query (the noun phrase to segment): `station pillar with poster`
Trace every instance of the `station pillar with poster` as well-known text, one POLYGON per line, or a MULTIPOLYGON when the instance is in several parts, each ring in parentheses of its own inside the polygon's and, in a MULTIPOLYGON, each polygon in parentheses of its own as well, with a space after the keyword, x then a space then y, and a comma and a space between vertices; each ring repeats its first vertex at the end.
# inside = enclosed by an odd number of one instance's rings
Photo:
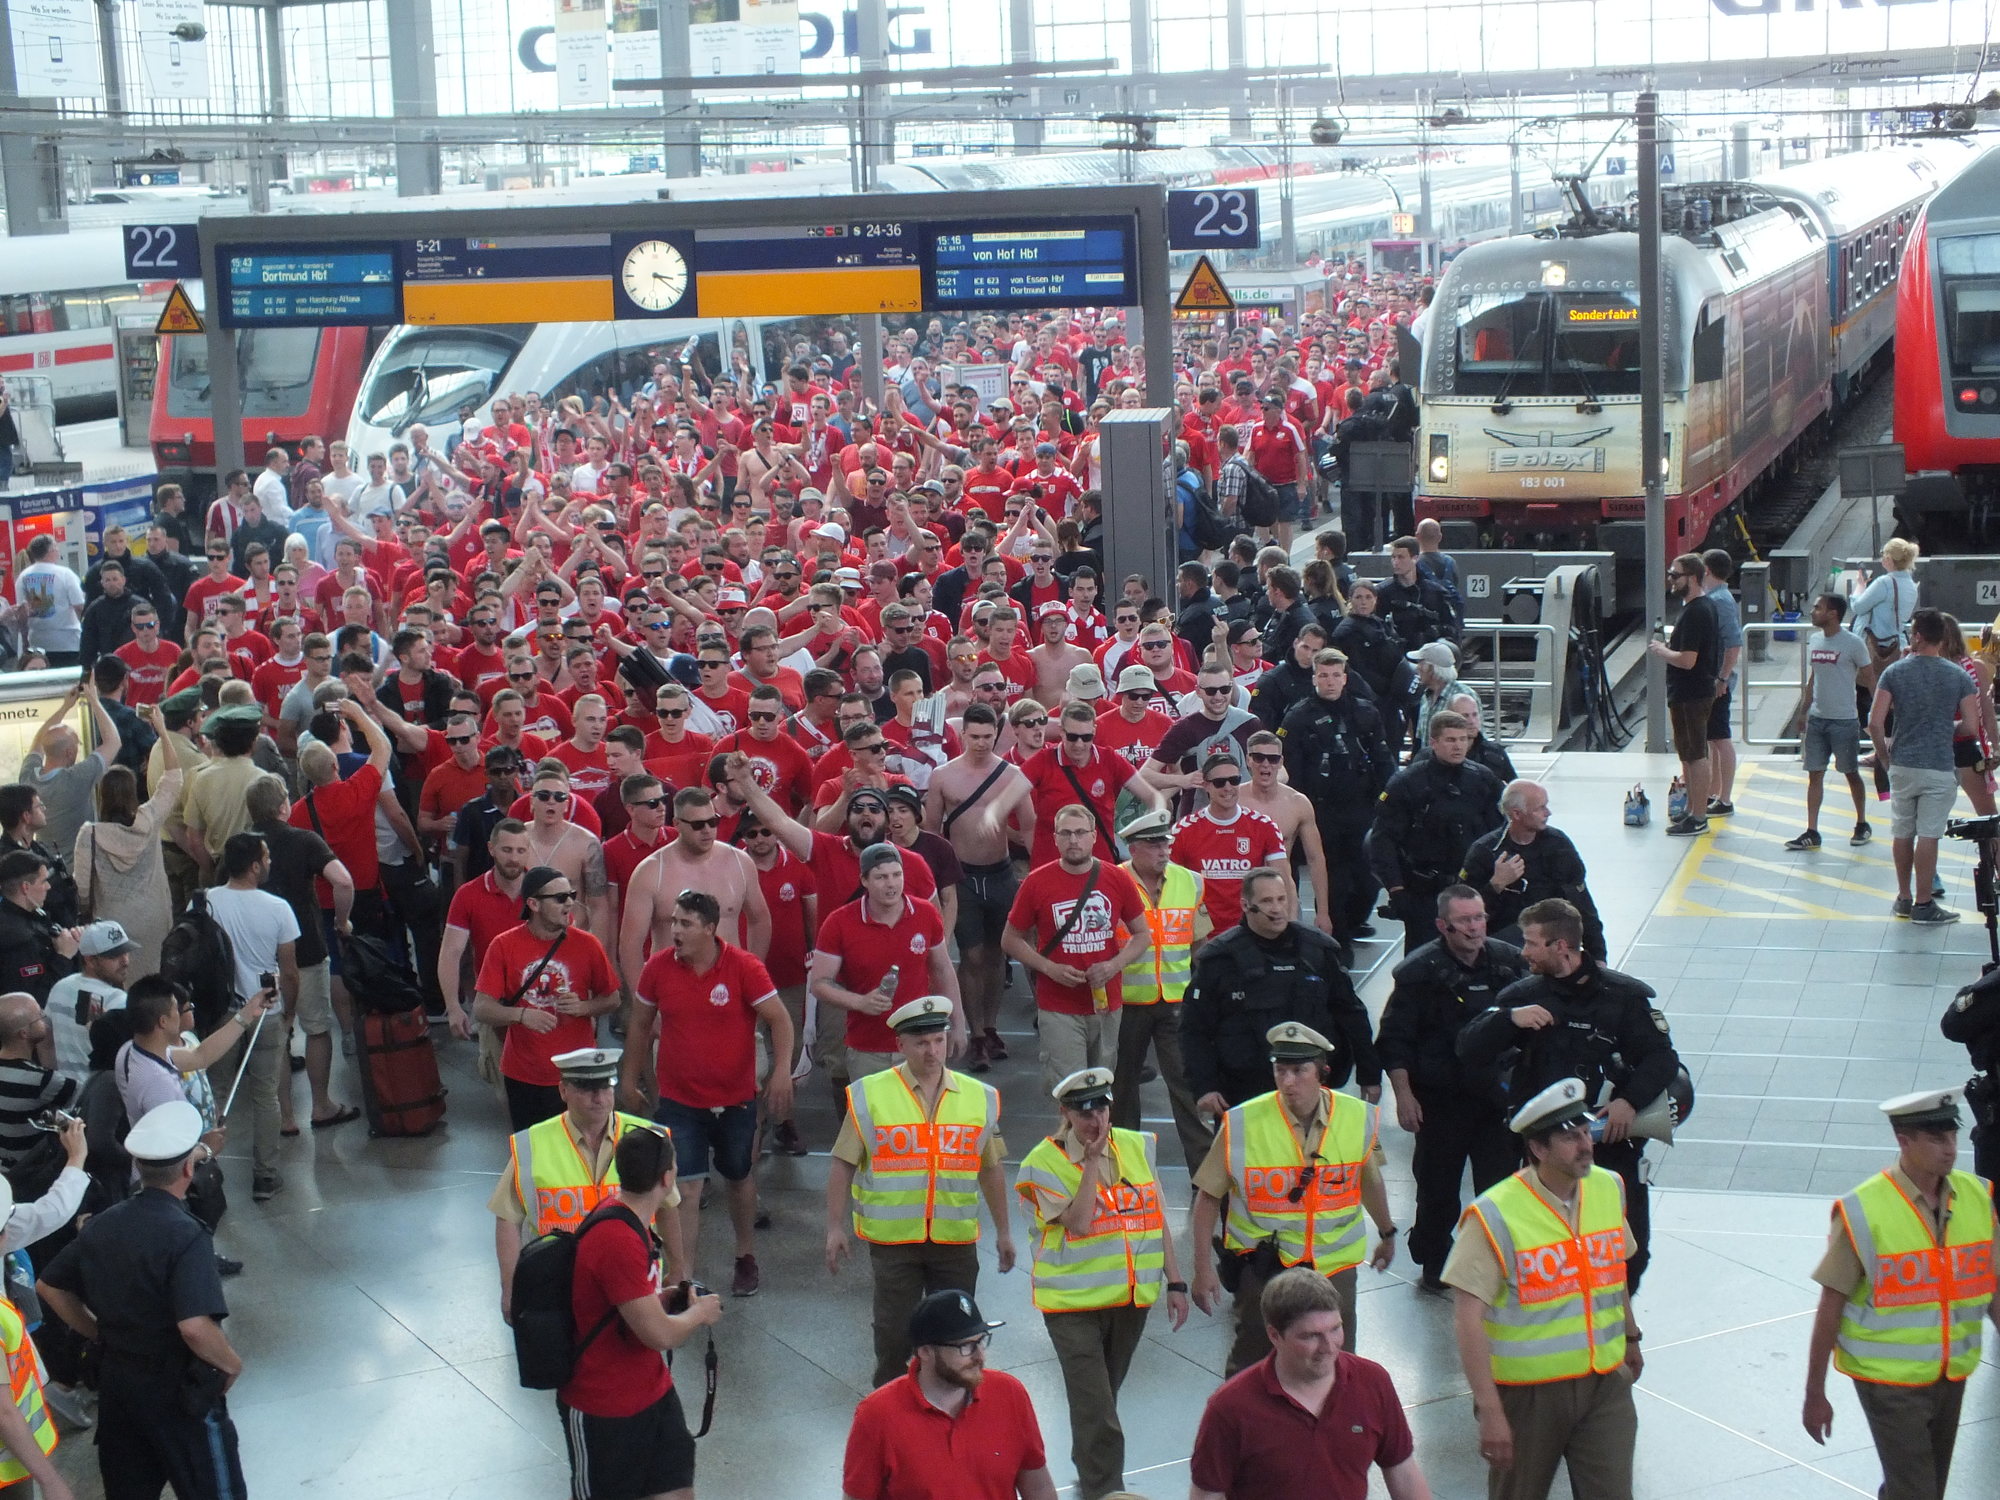
POLYGON ((1121 580, 1135 572, 1152 581, 1156 595, 1172 602, 1179 527, 1170 474, 1169 443, 1179 429, 1178 413, 1163 407, 1108 412, 1100 422, 1100 457, 1105 528, 1105 576, 1100 585, 1101 597, 1116 600, 1121 580))
MULTIPOLYGON (((1133 341, 1143 340, 1145 388, 1153 400, 1170 400, 1173 384, 1166 194, 1157 184, 1069 190, 621 203, 347 214, 207 217, 199 225, 213 417, 219 470, 242 465, 241 390, 235 334, 240 329, 424 324, 466 326, 599 321, 675 339, 712 320, 873 315, 956 318, 1048 308, 1122 308, 1133 341)), ((1169 586, 1174 558, 1172 533, 1163 523, 1161 412, 1149 426, 1151 478, 1105 509, 1107 559, 1169 586)))

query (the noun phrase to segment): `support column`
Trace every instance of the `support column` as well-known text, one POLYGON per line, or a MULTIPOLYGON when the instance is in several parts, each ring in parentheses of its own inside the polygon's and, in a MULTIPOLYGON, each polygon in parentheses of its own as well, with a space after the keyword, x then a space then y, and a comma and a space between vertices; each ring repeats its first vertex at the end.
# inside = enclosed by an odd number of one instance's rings
POLYGON ((1177 564, 1178 517, 1174 513, 1174 490, 1167 477, 1166 443, 1178 430, 1178 413, 1169 406, 1154 406, 1142 409, 1112 411, 1100 423, 1105 569, 1105 578, 1114 581, 1135 573, 1147 578, 1156 593, 1168 598, 1177 564))
MULTIPOLYGON (((60 157, 55 141, 24 134, 0 131, 0 189, 4 189, 7 233, 16 236, 62 233, 68 229, 60 157)), ((27 110, 51 111, 56 107, 53 98, 22 98, 17 95, 8 0, 0 0, 0 115, 27 110)))
POLYGON ((432 0, 398 0, 386 7, 393 116, 398 123, 398 137, 395 149, 398 197, 431 196, 443 192, 441 150, 432 124, 438 115, 432 0))
MULTIPOLYGON (((663 129, 662 169, 668 179, 700 177, 701 173, 700 125, 691 112, 694 98, 689 91, 669 89, 662 93, 663 129)), ((689 0, 658 0, 661 77, 666 78, 687 78, 691 73, 689 0)))
MULTIPOLYGON (((1225 24, 1226 67, 1233 75, 1244 76, 1247 72, 1247 25, 1244 0, 1226 0, 1225 24)), ((1247 96, 1239 101, 1232 102, 1229 120, 1229 134, 1236 139, 1248 139, 1253 129, 1253 120, 1247 96)))
MULTIPOLYGON (((1044 91, 1041 85, 1028 85, 1027 114, 1017 114, 1012 123, 1015 154, 1036 154, 1043 149, 1046 134, 1042 107, 1044 91)), ((1033 20, 1033 0, 1009 0, 1009 58, 1017 63, 1033 62, 1037 58, 1033 20)))
MULTIPOLYGON (((283 10, 275 4, 263 10, 262 17, 266 80, 266 114, 273 123, 289 119, 289 86, 283 10)), ((258 156, 254 132, 247 143, 250 154, 247 164, 248 201, 253 212, 268 212, 270 208, 269 184, 274 178, 283 179, 288 175, 288 163, 283 150, 274 150, 266 156, 258 156)))
MULTIPOLYGON (((1638 94, 1636 114, 1638 149, 1641 424, 1641 458, 1645 508, 1645 613, 1658 618, 1667 597, 1667 563, 1669 540, 1666 535, 1663 390, 1664 374, 1658 96, 1649 90, 1638 94)), ((1650 651, 1646 657, 1647 753, 1664 754, 1669 748, 1665 663, 1650 651)), ((1693 807, 1692 816, 1700 818, 1704 810, 1693 807)))
MULTIPOLYGON (((878 167, 894 158, 894 127, 883 119, 886 91, 877 85, 863 85, 856 89, 859 184, 861 193, 876 191, 878 167)), ((858 59, 861 69, 870 73, 885 67, 887 48, 887 0, 856 0, 858 59)))

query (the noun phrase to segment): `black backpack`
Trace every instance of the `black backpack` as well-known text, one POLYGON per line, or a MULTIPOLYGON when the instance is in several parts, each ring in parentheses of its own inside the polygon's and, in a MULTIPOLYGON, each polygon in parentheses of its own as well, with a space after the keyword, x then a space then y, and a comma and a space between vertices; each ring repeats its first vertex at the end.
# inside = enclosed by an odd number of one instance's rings
POLYGON ((615 1304, 579 1341, 573 1310, 573 1287, 577 1250, 583 1236, 608 1218, 607 1210, 616 1205, 606 1203, 593 1210, 574 1230, 557 1229, 532 1239, 522 1247, 513 1277, 511 1306, 515 1347, 520 1384, 529 1389, 554 1390, 569 1382, 580 1357, 620 1314, 615 1304))
POLYGON ((1279 511, 1279 497, 1276 487, 1245 459, 1232 460, 1241 464, 1244 472, 1244 485, 1239 501, 1239 512, 1242 519, 1248 526, 1259 527, 1269 526, 1277 522, 1279 511))
POLYGON ((1190 476, 1185 473, 1176 480, 1177 492, 1190 503, 1188 532, 1197 549, 1204 551, 1219 551, 1227 547, 1235 533, 1223 516, 1211 490, 1197 478, 1191 490, 1183 481, 1190 476))
POLYGON ((424 1006, 424 993, 417 977, 380 938, 357 932, 341 940, 342 977, 357 1006, 365 1012, 380 1014, 401 1014, 424 1006))
POLYGON ((195 891, 186 911, 170 930, 161 946, 159 974, 186 989, 194 1005, 197 1034, 206 1037, 227 1018, 237 1002, 233 981, 236 971, 233 947, 227 934, 210 912, 204 891, 195 891))

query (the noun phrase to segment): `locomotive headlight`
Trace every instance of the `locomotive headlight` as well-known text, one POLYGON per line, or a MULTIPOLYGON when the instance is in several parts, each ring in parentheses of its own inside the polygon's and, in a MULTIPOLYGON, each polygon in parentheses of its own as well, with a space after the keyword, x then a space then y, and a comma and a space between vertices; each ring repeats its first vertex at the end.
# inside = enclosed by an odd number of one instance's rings
POLYGON ((1543 261, 1541 265, 1541 283, 1544 287, 1557 288, 1566 286, 1568 281, 1568 270, 1566 262, 1556 261, 1543 261))
POLYGON ((1451 470, 1449 451, 1449 435, 1442 433, 1432 433, 1428 440, 1428 462, 1427 469, 1429 480, 1433 483, 1442 484, 1449 481, 1451 470))

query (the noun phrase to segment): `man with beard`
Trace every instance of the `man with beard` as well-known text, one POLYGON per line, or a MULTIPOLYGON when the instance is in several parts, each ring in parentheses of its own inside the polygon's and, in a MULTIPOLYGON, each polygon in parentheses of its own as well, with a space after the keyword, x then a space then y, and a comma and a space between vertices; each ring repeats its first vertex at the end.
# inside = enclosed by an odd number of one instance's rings
MULTIPOLYGON (((671 941, 675 894, 686 889, 714 896, 718 906, 718 930, 726 941, 737 941, 760 961, 769 944, 770 918, 754 864, 746 853, 718 839, 721 814, 711 793, 702 788, 684 788, 673 797, 674 839, 636 865, 626 889, 618 939, 619 969, 629 992, 644 970, 648 954, 664 950, 671 941)), ((746 781, 751 776, 746 758, 738 755, 731 759, 744 760, 746 781)))

